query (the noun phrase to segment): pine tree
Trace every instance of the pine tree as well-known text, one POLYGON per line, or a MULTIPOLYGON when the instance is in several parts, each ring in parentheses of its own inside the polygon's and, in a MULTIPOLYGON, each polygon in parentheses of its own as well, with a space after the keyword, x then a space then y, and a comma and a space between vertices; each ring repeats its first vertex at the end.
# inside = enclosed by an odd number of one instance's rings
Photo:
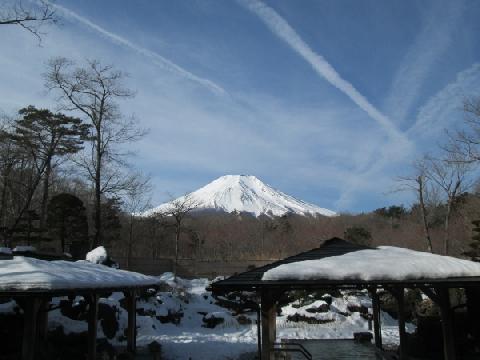
POLYGON ((80 119, 59 113, 53 113, 46 109, 38 109, 33 106, 29 106, 18 111, 21 117, 15 121, 13 131, 10 136, 17 146, 27 155, 31 158, 32 166, 32 176, 25 190, 25 201, 12 228, 12 232, 18 225, 25 212, 30 209, 31 201, 43 178, 43 185, 40 215, 40 222, 43 227, 46 216, 46 209, 48 200, 50 179, 52 170, 57 164, 57 160, 68 154, 73 154, 81 150, 83 146, 83 142, 87 137, 89 125, 83 124, 80 119))
POLYGON ((472 241, 469 245, 470 249, 464 253, 465 255, 470 257, 472 261, 475 261, 480 262, 480 220, 476 220, 472 221, 473 228, 472 229, 472 241))
POLYGON ((11 234, 11 239, 15 245, 19 244, 31 246, 32 245, 37 245, 42 242, 51 240, 46 233, 48 231, 40 226, 40 217, 34 210, 30 210, 25 212, 18 222, 18 225, 15 229, 11 234))
POLYGON ((82 201, 76 196, 67 193, 63 193, 52 197, 48 205, 48 214, 47 221, 49 232, 53 238, 59 240, 62 252, 70 252, 74 258, 83 258, 89 246, 88 241, 88 225, 86 211, 82 201))

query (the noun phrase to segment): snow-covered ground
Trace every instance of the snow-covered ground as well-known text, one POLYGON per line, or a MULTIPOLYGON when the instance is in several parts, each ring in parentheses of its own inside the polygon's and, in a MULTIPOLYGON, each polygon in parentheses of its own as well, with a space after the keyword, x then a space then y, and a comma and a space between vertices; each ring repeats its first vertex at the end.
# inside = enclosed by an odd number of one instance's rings
MULTIPOLYGON (((152 341, 156 341, 162 345, 162 353, 165 359, 213 359, 237 359, 241 354, 254 353, 257 349, 257 336, 256 315, 254 311, 242 314, 244 318, 217 304, 218 300, 205 288, 210 284, 207 279, 186 280, 179 278, 174 283, 172 273, 165 273, 160 278, 164 284, 163 290, 145 299, 138 299, 137 306, 138 346, 146 348, 152 341), (212 328, 205 327, 205 320, 223 318, 223 322, 212 328), (165 322, 168 317, 173 318, 178 314, 178 323, 165 322)), ((363 292, 345 293, 335 298, 325 294, 325 299, 314 299, 310 301, 298 300, 283 307, 281 315, 277 319, 277 339, 325 339, 352 338, 354 332, 368 331, 368 322, 355 309, 371 307, 371 301, 363 292), (312 324, 302 321, 298 322, 290 321, 287 317, 297 315, 325 322, 312 324)), ((116 309, 116 317, 120 328, 109 342, 116 346, 126 345, 123 330, 127 325, 127 312, 121 307, 122 293, 113 293, 109 298, 101 298, 100 302, 116 309)), ((49 313, 49 328, 54 329, 61 325, 66 333, 76 333, 88 330, 85 321, 73 320, 63 315, 59 308, 49 313)), ((382 322, 384 343, 390 344, 398 343, 397 323, 388 314, 382 313, 382 322)), ((12 312, 16 304, 12 301, 0 306, 0 312, 12 312)), ((100 321, 98 332, 99 338, 105 335, 100 321)), ((64 298, 55 298, 52 303, 57 304, 64 298)), ((408 325, 408 331, 414 331, 413 325, 408 325)), ((77 297, 75 301, 79 302, 81 298, 77 297)))

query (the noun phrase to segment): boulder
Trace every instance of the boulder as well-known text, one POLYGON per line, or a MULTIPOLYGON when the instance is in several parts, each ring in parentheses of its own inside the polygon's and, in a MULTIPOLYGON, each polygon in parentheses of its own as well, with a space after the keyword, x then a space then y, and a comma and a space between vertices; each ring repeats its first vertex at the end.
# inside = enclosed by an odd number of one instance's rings
POLYGON ((215 312, 214 313, 210 313, 204 316, 202 320, 205 323, 201 326, 203 327, 208 328, 214 328, 218 325, 223 324, 225 320, 222 314, 223 313, 219 313, 215 312))
POLYGON ((357 342, 371 342, 371 341, 373 337, 372 333, 368 332, 357 332, 355 333, 354 334, 354 340, 357 342))

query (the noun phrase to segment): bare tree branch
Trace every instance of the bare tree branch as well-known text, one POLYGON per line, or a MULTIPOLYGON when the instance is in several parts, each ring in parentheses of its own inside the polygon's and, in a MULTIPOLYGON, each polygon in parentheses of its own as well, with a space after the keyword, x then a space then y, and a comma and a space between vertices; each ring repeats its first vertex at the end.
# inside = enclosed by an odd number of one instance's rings
POLYGON ((21 27, 32 34, 41 42, 43 34, 41 31, 41 26, 45 24, 55 24, 58 20, 54 8, 50 2, 46 0, 39 1, 36 5, 26 8, 23 4, 21 0, 19 0, 9 5, 5 5, 0 8, 0 25, 16 25, 21 27))

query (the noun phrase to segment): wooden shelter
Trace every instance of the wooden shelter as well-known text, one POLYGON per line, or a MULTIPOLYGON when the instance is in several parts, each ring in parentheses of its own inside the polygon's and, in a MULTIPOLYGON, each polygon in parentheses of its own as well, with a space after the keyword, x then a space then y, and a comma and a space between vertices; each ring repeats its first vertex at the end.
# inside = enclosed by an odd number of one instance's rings
MULTIPOLYGON (((470 295, 476 298, 469 303, 475 303, 478 299, 478 291, 480 287, 480 276, 472 276, 436 278, 425 277, 414 279, 387 279, 367 280, 357 276, 348 277, 340 279, 333 279, 326 273, 313 280, 309 279, 295 279, 263 280, 264 274, 268 271, 285 264, 295 263, 307 260, 319 260, 343 255, 364 250, 374 250, 374 248, 358 245, 338 238, 334 238, 324 242, 320 247, 247 272, 239 274, 212 284, 212 291, 219 293, 225 293, 233 291, 254 291, 259 295, 261 306, 258 337, 261 360, 273 360, 275 352, 277 302, 282 293, 293 290, 347 289, 368 289, 372 299, 375 345, 382 350, 382 343, 379 298, 376 290, 381 289, 389 291, 395 298, 398 304, 400 345, 399 350, 401 360, 408 359, 406 340, 404 309, 405 305, 404 290, 408 288, 417 288, 421 290, 440 307, 443 338, 444 360, 453 360, 457 359, 454 338, 454 327, 452 321, 452 308, 450 304, 449 289, 456 288, 465 288, 470 295)), ((471 315, 477 316, 475 308, 471 307, 467 309, 471 315)), ((376 263, 369 263, 368 266, 375 267, 376 263)), ((351 266, 349 263, 343 266, 351 266)))
POLYGON ((21 355, 21 360, 33 360, 40 341, 45 340, 47 333, 49 303, 53 297, 67 296, 71 298, 82 296, 88 303, 88 360, 96 360, 96 348, 98 317, 98 302, 100 297, 115 292, 121 292, 125 293, 128 315, 127 344, 127 351, 134 353, 136 349, 136 295, 142 289, 156 286, 160 283, 158 279, 135 273, 109 268, 103 265, 91 264, 84 262, 77 266, 75 262, 57 261, 48 261, 36 259, 32 259, 27 262, 27 269, 16 266, 15 260, 28 258, 23 257, 1 255, 0 260, 0 297, 7 298, 13 298, 24 311, 24 325, 21 355), (75 278, 77 272, 80 280, 77 284, 75 278), (65 274, 57 273, 65 267, 65 274), (52 274, 46 271, 52 266, 52 274), (36 277, 36 273, 42 274, 36 277), (125 279, 122 283, 121 277, 125 279))

